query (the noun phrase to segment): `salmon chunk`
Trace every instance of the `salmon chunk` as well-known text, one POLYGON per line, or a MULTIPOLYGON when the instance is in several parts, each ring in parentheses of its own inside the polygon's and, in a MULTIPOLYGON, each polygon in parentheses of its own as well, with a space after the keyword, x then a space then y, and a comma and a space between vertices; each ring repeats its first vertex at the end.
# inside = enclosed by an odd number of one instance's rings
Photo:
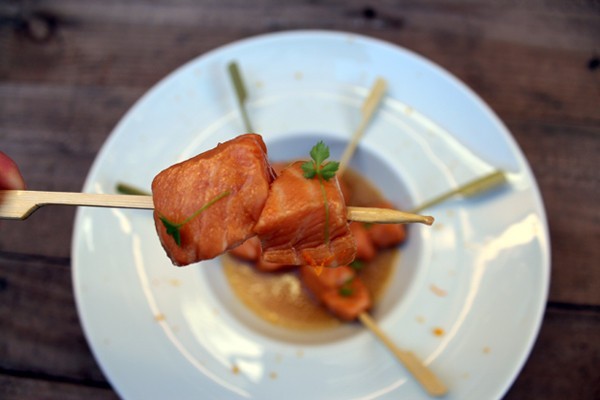
POLYGON ((257 236, 252 236, 240 245, 229 250, 229 254, 239 259, 253 262, 257 270, 264 272, 275 272, 289 269, 291 266, 267 262, 262 259, 262 250, 260 241, 257 236))
POLYGON ((261 255, 262 251, 260 241, 256 236, 253 236, 236 247, 234 247, 229 250, 229 254, 239 259, 254 262, 258 261, 261 255))
MULTIPOLYGON (((373 224, 368 226, 367 232, 369 237, 376 248, 381 249, 392 247, 403 243, 406 239, 407 235, 405 226, 401 224, 373 224)), ((374 206, 376 207, 394 209, 393 205, 389 201, 384 201, 374 206)))
POLYGON ((204 260, 213 258, 238 245, 254 235, 253 228, 265 204, 274 173, 268 161, 267 150, 261 136, 254 134, 245 134, 220 144, 215 148, 200 154, 184 162, 174 165, 159 173, 152 182, 152 189, 154 205, 154 221, 161 243, 167 254, 175 265, 181 266, 204 260), (166 228, 171 225, 170 231, 166 228))
POLYGON ((350 229, 356 241, 357 249, 356 258, 363 261, 370 261, 374 259, 377 255, 377 251, 368 232, 363 223, 359 222, 351 222, 350 225, 350 229))
POLYGON ((289 265, 309 265, 332 267, 349 264, 354 258, 356 253, 356 243, 349 229, 347 218, 347 211, 341 190, 335 177, 326 181, 322 179, 308 179, 304 177, 300 162, 294 162, 282 171, 272 184, 265 206, 254 229, 261 241, 263 250, 263 260, 268 262, 289 265))
POLYGON ((332 313, 339 318, 345 320, 350 321, 356 319, 359 314, 368 310, 372 304, 371 298, 367 288, 350 266, 342 266, 335 268, 327 268, 323 270, 321 274, 317 274, 313 268, 308 266, 303 266, 300 270, 300 274, 302 282, 315 298, 315 299, 321 303, 332 313))

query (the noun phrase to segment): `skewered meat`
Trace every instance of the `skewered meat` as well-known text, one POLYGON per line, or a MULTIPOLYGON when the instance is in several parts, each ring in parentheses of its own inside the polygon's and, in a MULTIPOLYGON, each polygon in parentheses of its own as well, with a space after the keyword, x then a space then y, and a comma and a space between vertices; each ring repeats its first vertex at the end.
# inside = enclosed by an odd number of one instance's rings
POLYGON ((356 241, 357 245, 357 249, 356 258, 363 261, 370 261, 374 259, 377 255, 377 251, 368 232, 363 223, 357 222, 351 222, 350 225, 350 229, 356 241))
POLYGON ((267 150, 261 136, 256 134, 246 134, 220 144, 216 147, 184 162, 174 165, 159 173, 152 182, 155 224, 161 242, 173 263, 180 266, 215 257, 232 248, 254 235, 253 228, 265 204, 270 185, 275 177, 267 157, 267 150), (232 167, 223 169, 223 165, 232 167))
POLYGON ((228 253, 239 259, 253 262, 257 270, 264 272, 274 272, 289 269, 291 266, 268 262, 262 259, 262 250, 260 241, 257 236, 253 236, 240 245, 230 250, 228 253))
POLYGON ((264 208, 254 229, 261 240, 263 251, 263 259, 268 262, 290 265, 303 265, 307 264, 331 267, 348 264, 354 259, 356 252, 356 243, 348 227, 346 206, 339 186, 335 177, 327 181, 320 179, 308 179, 303 175, 302 162, 295 162, 283 170, 277 179, 273 182, 264 208))

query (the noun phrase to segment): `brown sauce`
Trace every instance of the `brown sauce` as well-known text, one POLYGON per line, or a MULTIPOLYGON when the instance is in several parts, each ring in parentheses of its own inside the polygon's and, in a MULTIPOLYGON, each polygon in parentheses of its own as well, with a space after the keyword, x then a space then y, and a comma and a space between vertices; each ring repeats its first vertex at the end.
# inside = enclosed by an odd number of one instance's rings
MULTIPOLYGON (((281 272, 269 273, 261 272, 255 269, 252 263, 241 261, 233 257, 226 255, 222 258, 224 272, 228 282, 237 298, 259 317, 275 325, 292 329, 314 330, 332 328, 338 326, 343 323, 314 301, 309 292, 303 287, 296 269, 281 272)), ((374 260, 368 263, 364 263, 364 267, 359 271, 359 276, 370 291, 375 308, 378 301, 384 293, 389 279, 397 262, 399 251, 395 249, 380 251, 374 260)), ((352 194, 348 204, 355 206, 372 206, 383 200, 382 195, 371 183, 355 171, 348 170, 343 177, 352 194)))

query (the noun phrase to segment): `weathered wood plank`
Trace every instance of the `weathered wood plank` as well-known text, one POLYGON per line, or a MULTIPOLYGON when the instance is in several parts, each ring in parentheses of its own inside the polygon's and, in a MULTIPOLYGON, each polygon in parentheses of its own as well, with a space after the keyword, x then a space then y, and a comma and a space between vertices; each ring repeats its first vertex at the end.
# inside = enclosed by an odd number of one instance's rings
POLYGON ((599 312, 575 311, 566 311, 551 308, 546 313, 540 334, 529 359, 513 386, 507 394, 504 400, 535 399, 572 399, 591 400, 600 398, 600 345, 600 316, 599 312))
POLYGON ((84 85, 31 83, 0 82, 1 126, 0 140, 14 146, 23 146, 27 145, 35 150, 46 150, 60 153, 67 157, 83 154, 93 157, 108 135, 119 120, 140 96, 144 93, 146 89, 84 85))
POLYGON ((90 400, 118 400, 119 398, 113 390, 109 388, 92 387, 79 384, 76 382, 64 382, 50 381, 30 378, 18 377, 0 374, 0 397, 4 400, 79 400, 83 399, 90 400))
POLYGON ((106 383, 105 379, 89 350, 78 318, 71 286, 71 272, 68 259, 52 259, 40 257, 12 256, 0 255, 0 333, 0 370, 22 372, 72 378, 93 383, 106 383))
POLYGON ((597 287, 600 280, 600 271, 597 267, 600 255, 600 214, 598 210, 597 200, 600 196, 600 158, 600 142, 597 129, 573 126, 549 125, 537 123, 509 121, 509 127, 514 133, 531 165, 541 190, 549 222, 552 252, 552 275, 550 297, 552 301, 600 305, 600 292, 597 287))
POLYGON ((129 108, 142 94, 143 90, 83 86, 28 84, 0 84, 0 102, 2 109, 0 116, 0 148, 17 162, 30 190, 53 190, 80 191, 90 167, 98 151, 114 127, 129 108))
POLYGON ((12 81, 29 81, 84 85, 134 86, 147 88, 179 65, 208 50, 242 37, 285 29, 312 28, 347 30, 372 35, 413 49, 443 66, 473 87, 504 118, 522 118, 561 122, 585 119, 597 125, 600 119, 590 98, 599 98, 600 75, 588 62, 598 56, 596 42, 600 35, 600 12, 594 1, 569 7, 556 2, 541 1, 513 7, 436 2, 399 6, 394 2, 383 2, 367 9, 362 1, 330 2, 316 5, 311 2, 284 3, 265 1, 253 5, 237 1, 211 4, 119 2, 109 3, 59 1, 39 5, 57 20, 56 36, 42 44, 29 42, 19 35, 11 35, 7 46, 9 59, 5 74, 12 81))
POLYGON ((0 221, 0 252, 6 252, 47 257, 56 257, 68 259, 71 253, 71 241, 76 209, 72 207, 43 207, 25 221, 0 221))

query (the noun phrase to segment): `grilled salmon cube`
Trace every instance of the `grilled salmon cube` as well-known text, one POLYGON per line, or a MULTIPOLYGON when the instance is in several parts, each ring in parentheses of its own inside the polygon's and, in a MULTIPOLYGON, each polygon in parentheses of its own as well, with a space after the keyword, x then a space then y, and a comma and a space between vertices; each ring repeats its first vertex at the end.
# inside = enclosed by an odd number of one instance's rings
POLYGON ((237 246, 230 249, 228 253, 239 259, 255 262, 259 260, 261 256, 262 251, 260 241, 257 236, 252 236, 241 244, 237 246))
POLYGON ((272 184, 265 206, 254 228, 262 243, 264 261, 288 265, 303 265, 307 264, 331 267, 348 264, 354 259, 356 252, 356 243, 348 227, 346 206, 336 177, 327 181, 316 178, 308 179, 304 177, 300 162, 294 162, 282 171, 272 184), (324 194, 327 200, 326 204, 324 194))
MULTIPOLYGON (((405 226, 401 224, 369 224, 367 231, 368 235, 376 248, 381 249, 392 247, 403 243, 406 239, 407 235, 405 226)), ((376 204, 375 207, 391 209, 395 207, 388 201, 384 201, 379 204, 376 204)))
POLYGON ((377 254, 377 250, 370 237, 368 231, 365 227, 363 223, 359 222, 351 222, 350 225, 350 229, 356 241, 357 245, 357 249, 356 258, 363 261, 370 261, 374 259, 377 254))
POLYGON ((366 286, 349 266, 342 266, 335 268, 325 268, 321 274, 317 274, 313 268, 309 266, 304 266, 300 268, 300 276, 303 284, 315 298, 319 302, 323 304, 331 313, 341 319, 349 321, 356 319, 361 312, 366 312, 372 305, 371 297, 366 286))
POLYGON ((257 236, 252 236, 240 245, 229 250, 229 254, 239 259, 253 262, 257 270, 264 272, 275 272, 285 270, 290 268, 290 266, 274 263, 270 263, 262 260, 262 250, 260 241, 257 236))
POLYGON ((154 221, 161 243, 167 254, 175 265, 181 266, 204 260, 213 258, 238 245, 254 235, 253 228, 265 204, 274 174, 268 161, 267 150, 261 136, 256 134, 245 134, 223 143, 188 160, 172 166, 159 173, 152 182, 152 189, 154 205, 154 221), (173 225, 181 225, 177 228, 178 241, 174 235, 168 232, 164 220, 173 225), (196 215, 204 207, 206 208, 196 215))

